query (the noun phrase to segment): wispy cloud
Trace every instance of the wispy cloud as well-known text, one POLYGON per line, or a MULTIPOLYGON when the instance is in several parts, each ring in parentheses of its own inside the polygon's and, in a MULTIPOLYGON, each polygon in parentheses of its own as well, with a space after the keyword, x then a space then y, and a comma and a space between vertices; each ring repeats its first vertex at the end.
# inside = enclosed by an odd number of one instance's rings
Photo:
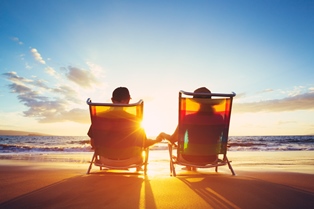
POLYGON ((235 102, 233 106, 233 110, 235 113, 256 112, 281 112, 286 111, 305 110, 314 109, 313 100, 314 102, 314 91, 309 91, 309 92, 292 96, 281 99, 277 99, 264 101, 248 103, 237 103, 235 102))
POLYGON ((71 88, 71 87, 65 85, 61 85, 58 87, 56 87, 52 89, 52 92, 56 93, 60 95, 62 95, 63 98, 70 101, 77 103, 79 102, 79 99, 78 99, 76 91, 71 88))
POLYGON ((23 42, 18 39, 20 38, 16 37, 12 37, 11 39, 15 42, 19 44, 19 45, 23 45, 23 42))
POLYGON ((3 75, 7 77, 11 82, 19 84, 20 83, 28 83, 32 82, 32 80, 18 76, 17 73, 12 71, 12 72, 3 73, 3 75))
POLYGON ((265 89, 257 93, 267 93, 275 91, 274 90, 270 88, 266 89, 265 89))
MULTIPOLYGON (((87 69, 70 66, 66 68, 59 66, 57 71, 54 67, 46 65, 46 62, 36 48, 31 47, 30 52, 34 59, 43 65, 43 70, 46 74, 43 76, 39 70, 32 72, 34 74, 24 77, 15 72, 8 72, 1 74, 10 82, 7 86, 12 93, 15 94, 20 103, 26 107, 22 114, 26 117, 35 118, 38 122, 45 123, 50 123, 70 121, 81 123, 90 123, 88 109, 85 104, 86 95, 96 94, 99 95, 100 90, 104 89, 103 75, 104 71, 102 68, 94 63, 89 62, 85 63, 87 65, 87 69), (83 108, 79 108, 83 105, 83 108)), ((25 64, 25 69, 31 69, 30 62, 25 54, 21 54, 20 57, 25 64)), ((16 36, 10 39, 21 45, 23 44, 16 36)), ((50 57, 45 59, 49 61, 50 57)))
POLYGON ((30 50, 32 54, 36 61, 37 61, 42 64, 46 64, 46 63, 43 59, 41 55, 37 50, 38 49, 33 48, 30 50))
POLYGON ((282 92, 290 96, 296 96, 300 94, 306 90, 306 87, 304 86, 295 86, 292 90, 288 91, 284 91, 282 92))
POLYGON ((46 67, 45 69, 46 73, 48 73, 50 75, 55 77, 57 73, 56 72, 52 67, 46 67))
POLYGON ((97 80, 93 74, 89 71, 74 67, 69 66, 66 70, 66 75, 68 79, 82 87, 87 88, 91 87, 92 86, 96 83, 98 83, 97 80))
POLYGON ((8 86, 12 93, 15 93, 20 102, 26 106, 29 110, 24 111, 24 116, 29 117, 36 118, 40 122, 44 123, 48 123, 70 121, 82 123, 89 123, 88 113, 87 109, 81 109, 72 107, 79 101, 76 96, 76 92, 71 87, 64 85, 57 87, 51 87, 47 86, 45 81, 40 79, 29 79, 18 76, 16 72, 9 72, 2 74, 11 82, 8 86))
POLYGON ((236 99, 246 98, 244 97, 246 97, 246 93, 239 93, 237 94, 236 95, 236 99))

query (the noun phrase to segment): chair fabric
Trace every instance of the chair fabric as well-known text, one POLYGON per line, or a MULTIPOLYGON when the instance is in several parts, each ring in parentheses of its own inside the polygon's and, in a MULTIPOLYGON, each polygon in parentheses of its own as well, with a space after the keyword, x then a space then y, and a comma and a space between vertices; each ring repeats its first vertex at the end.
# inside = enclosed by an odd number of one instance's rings
POLYGON ((88 98, 87 103, 89 106, 91 121, 91 126, 88 133, 91 139, 91 143, 94 150, 94 154, 87 172, 89 174, 93 164, 101 168, 114 169, 125 169, 134 167, 138 168, 144 166, 144 172, 146 175, 148 156, 148 148, 145 148, 145 144, 146 136, 145 132, 141 126, 141 122, 143 117, 143 102, 141 99, 139 102, 125 105, 108 103, 93 103, 88 98))
POLYGON ((209 167, 215 167, 217 172, 218 166, 229 164, 228 165, 233 175, 235 175, 230 163, 227 158, 227 153, 228 137, 232 104, 233 97, 235 96, 235 93, 229 94, 218 94, 214 93, 206 94, 212 97, 211 99, 205 98, 192 98, 195 94, 190 92, 180 91, 179 94, 179 103, 178 136, 177 155, 174 159, 173 146, 169 144, 171 175, 176 175, 175 170, 175 164, 183 165, 187 166, 204 168, 209 167), (222 160, 218 159, 222 155, 222 160))

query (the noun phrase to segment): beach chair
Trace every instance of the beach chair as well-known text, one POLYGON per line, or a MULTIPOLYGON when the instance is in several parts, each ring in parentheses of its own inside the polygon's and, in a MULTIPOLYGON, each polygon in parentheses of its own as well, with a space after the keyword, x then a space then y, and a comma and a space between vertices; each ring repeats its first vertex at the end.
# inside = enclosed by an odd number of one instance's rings
POLYGON ((169 143, 168 145, 170 157, 170 172, 172 176, 176 176, 175 165, 187 166, 187 168, 207 168, 214 167, 216 172, 218 172, 218 167, 221 166, 227 165, 231 171, 232 175, 236 175, 227 157, 228 137, 229 128, 232 105, 233 97, 237 94, 233 93, 229 94, 213 93, 195 93, 180 91, 179 94, 178 141, 176 145, 169 143), (192 98, 200 96, 209 96, 212 98, 192 98), (175 153, 175 146, 176 148, 176 156, 175 153))
POLYGON ((126 104, 98 103, 93 103, 90 99, 86 99, 89 106, 91 121, 91 126, 88 134, 91 138, 91 143, 94 150, 94 153, 87 172, 89 174, 93 164, 100 167, 101 170, 105 169, 108 170, 127 170, 130 168, 136 168, 136 171, 143 171, 145 175, 147 171, 148 153, 149 149, 145 147, 146 134, 141 125, 143 114, 143 102, 141 99, 138 103, 126 104))

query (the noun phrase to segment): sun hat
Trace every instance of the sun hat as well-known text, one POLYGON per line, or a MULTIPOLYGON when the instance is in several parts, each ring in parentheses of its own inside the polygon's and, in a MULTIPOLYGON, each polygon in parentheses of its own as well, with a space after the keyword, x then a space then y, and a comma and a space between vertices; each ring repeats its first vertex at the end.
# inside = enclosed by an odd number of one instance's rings
POLYGON ((193 92, 197 94, 192 96, 194 97, 192 98, 211 98, 211 95, 205 95, 207 94, 211 94, 211 91, 205 87, 201 87, 197 89, 193 92))

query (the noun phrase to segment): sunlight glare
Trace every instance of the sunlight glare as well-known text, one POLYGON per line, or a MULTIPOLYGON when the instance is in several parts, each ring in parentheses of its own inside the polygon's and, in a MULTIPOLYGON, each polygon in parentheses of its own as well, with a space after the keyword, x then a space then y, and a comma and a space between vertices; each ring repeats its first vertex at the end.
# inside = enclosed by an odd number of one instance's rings
POLYGON ((144 120, 143 120, 141 125, 144 129, 148 138, 152 138, 152 137, 154 138, 160 133, 161 129, 161 127, 157 125, 158 124, 154 122, 156 121, 147 117, 145 117, 144 120))

